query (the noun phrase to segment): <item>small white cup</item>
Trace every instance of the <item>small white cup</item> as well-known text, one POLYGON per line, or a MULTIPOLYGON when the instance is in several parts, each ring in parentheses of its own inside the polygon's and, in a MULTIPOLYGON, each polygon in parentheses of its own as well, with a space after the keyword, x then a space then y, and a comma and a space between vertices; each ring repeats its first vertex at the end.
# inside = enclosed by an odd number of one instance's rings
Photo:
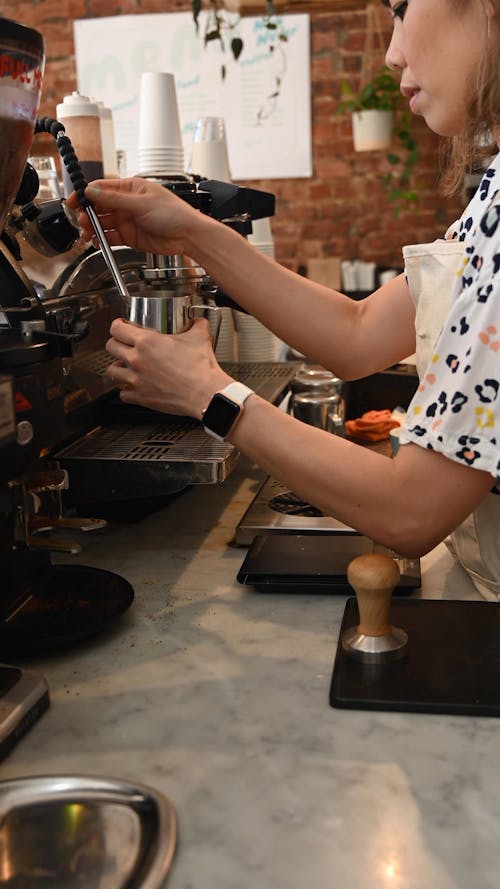
POLYGON ((400 439, 401 427, 399 426, 392 429, 389 434, 392 456, 395 457, 399 449, 400 443, 400 439))

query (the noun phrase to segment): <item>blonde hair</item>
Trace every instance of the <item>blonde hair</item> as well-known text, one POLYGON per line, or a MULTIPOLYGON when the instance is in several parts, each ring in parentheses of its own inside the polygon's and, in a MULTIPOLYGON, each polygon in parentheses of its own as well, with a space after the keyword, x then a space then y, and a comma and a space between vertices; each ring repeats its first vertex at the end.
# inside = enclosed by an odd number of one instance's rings
MULTIPOLYGON (((477 73, 476 82, 472 86, 469 102, 467 124, 463 133, 458 136, 447 139, 443 142, 441 187, 444 193, 450 195, 459 191, 462 187, 464 175, 473 170, 477 162, 496 153, 498 149, 493 131, 500 126, 500 67, 499 62, 500 40, 500 0, 472 0, 481 4, 484 12, 485 48, 477 73)), ((453 14, 460 15, 469 4, 471 0, 447 0, 453 14)), ((381 0, 385 6, 390 6, 389 0, 381 0)))
MULTIPOLYGON (((469 104, 467 125, 465 130, 461 135, 448 139, 444 147, 444 171, 441 182, 445 194, 454 194, 461 188, 465 174, 473 170, 475 163, 496 153, 499 149, 492 131, 500 126, 500 67, 499 62, 500 38, 500 0, 479 0, 483 7, 485 15, 485 42, 487 46, 478 69, 476 82, 472 89, 469 104)), ((469 0, 448 0, 457 15, 469 0)))

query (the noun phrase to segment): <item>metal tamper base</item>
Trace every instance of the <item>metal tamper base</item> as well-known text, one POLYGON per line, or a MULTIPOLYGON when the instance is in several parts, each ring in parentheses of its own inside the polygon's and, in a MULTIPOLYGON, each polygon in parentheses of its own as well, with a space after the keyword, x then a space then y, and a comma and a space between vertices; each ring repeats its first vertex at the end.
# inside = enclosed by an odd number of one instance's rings
POLYGON ((343 651, 352 658, 369 664, 383 664, 405 657, 408 638, 404 629, 390 626, 391 595, 400 578, 399 568, 395 561, 385 554, 370 553, 358 556, 348 565, 347 578, 356 593, 360 618, 359 624, 344 631, 341 641, 343 651))

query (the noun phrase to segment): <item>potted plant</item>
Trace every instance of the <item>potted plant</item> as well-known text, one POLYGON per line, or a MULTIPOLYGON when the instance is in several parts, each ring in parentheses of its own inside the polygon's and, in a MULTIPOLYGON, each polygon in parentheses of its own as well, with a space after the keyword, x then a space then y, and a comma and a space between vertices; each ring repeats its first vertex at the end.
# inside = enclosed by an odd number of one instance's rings
POLYGON ((355 151, 374 150, 387 147, 391 144, 396 109, 398 108, 400 98, 399 87, 389 69, 384 67, 368 82, 361 87, 358 93, 353 93, 348 83, 344 81, 341 88, 341 100, 337 109, 338 114, 349 110, 352 115, 353 137, 355 151))
POLYGON ((411 114, 404 106, 398 83, 388 68, 384 66, 354 94, 347 82, 343 82, 341 90, 341 99, 336 110, 337 114, 351 112, 352 118, 354 149, 358 151, 388 149, 396 139, 400 149, 389 151, 386 156, 390 169, 382 178, 382 183, 395 207, 396 216, 407 203, 413 204, 417 202, 419 196, 411 186, 411 176, 415 165, 419 157, 419 148, 411 130, 412 119, 411 114))

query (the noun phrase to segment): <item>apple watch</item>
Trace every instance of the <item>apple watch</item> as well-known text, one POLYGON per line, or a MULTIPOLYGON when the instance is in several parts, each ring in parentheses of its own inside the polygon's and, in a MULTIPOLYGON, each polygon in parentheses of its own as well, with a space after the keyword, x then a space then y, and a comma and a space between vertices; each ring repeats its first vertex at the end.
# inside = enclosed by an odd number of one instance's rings
POLYGON ((205 430, 208 434, 220 441, 225 441, 241 415, 245 402, 250 395, 254 394, 253 390, 239 382, 233 382, 214 395, 209 404, 202 414, 202 423, 205 430))

